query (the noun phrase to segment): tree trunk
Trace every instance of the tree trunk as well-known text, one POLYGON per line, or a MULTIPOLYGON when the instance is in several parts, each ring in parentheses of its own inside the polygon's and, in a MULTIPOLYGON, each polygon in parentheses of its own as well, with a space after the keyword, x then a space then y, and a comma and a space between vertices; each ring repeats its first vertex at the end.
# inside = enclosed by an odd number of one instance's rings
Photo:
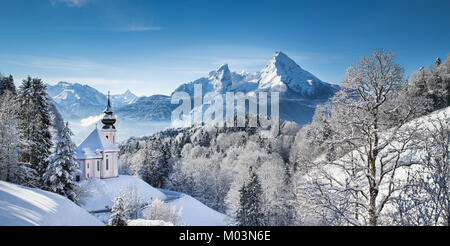
POLYGON ((377 224, 377 217, 378 219, 375 209, 376 211, 376 199, 378 194, 378 190, 376 187, 375 181, 376 171, 375 159, 370 157, 369 162, 369 169, 370 175, 372 175, 373 176, 369 178, 369 207, 369 212, 368 210, 369 216, 369 225, 372 226, 376 226, 377 224))

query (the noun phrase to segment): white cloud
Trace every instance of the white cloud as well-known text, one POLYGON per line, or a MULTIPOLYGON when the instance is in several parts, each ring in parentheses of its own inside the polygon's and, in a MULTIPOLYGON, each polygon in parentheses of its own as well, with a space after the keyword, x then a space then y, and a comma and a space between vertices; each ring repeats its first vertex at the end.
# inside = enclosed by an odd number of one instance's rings
POLYGON ((112 66, 104 64, 96 63, 92 61, 83 59, 68 59, 48 57, 33 56, 23 55, 0 55, 0 58, 5 60, 7 63, 20 66, 36 68, 41 69, 58 70, 67 71, 76 71, 83 72, 90 71, 107 70, 111 71, 118 70, 119 68, 112 66))
POLYGON ((102 119, 103 115, 104 114, 102 114, 95 116, 91 116, 80 120, 80 122, 81 126, 86 127, 90 126, 97 123, 102 119))
POLYGON ((78 7, 78 8, 84 5, 90 1, 91 0, 50 0, 50 1, 52 5, 56 5, 57 3, 61 3, 66 5, 70 7, 78 7))

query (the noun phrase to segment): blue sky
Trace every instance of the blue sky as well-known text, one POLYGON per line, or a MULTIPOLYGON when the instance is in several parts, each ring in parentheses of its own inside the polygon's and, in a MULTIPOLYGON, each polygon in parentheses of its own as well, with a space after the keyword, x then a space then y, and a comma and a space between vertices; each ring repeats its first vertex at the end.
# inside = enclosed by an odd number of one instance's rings
POLYGON ((129 89, 138 95, 168 94, 179 85, 206 75, 222 63, 228 63, 232 71, 247 70, 251 72, 261 70, 275 51, 281 50, 296 61, 301 66, 325 81, 338 84, 344 77, 346 68, 357 61, 363 55, 368 55, 374 48, 387 48, 397 53, 397 61, 405 67, 408 75, 421 66, 430 66, 437 57, 446 58, 450 47, 450 1, 443 0, 377 1, 291 1, 241 0, 218 1, 208 0, 163 1, 138 0, 0 0, 0 73, 14 75, 17 81, 28 75, 42 78, 50 84, 62 81, 86 83, 104 92, 110 90, 115 94, 129 89))

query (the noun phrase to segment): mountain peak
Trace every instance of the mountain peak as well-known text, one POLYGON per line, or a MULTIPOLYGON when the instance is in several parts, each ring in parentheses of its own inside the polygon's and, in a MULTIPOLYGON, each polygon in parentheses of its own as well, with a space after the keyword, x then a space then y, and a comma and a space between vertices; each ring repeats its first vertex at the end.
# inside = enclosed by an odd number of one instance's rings
POLYGON ((211 84, 213 85, 214 89, 214 91, 221 93, 226 90, 231 86, 232 82, 232 77, 228 64, 221 64, 223 65, 219 66, 217 70, 215 71, 210 72, 209 76, 209 80, 211 80, 211 84))
POLYGON ((275 53, 267 66, 268 66, 271 68, 279 69, 284 70, 291 70, 300 68, 301 69, 299 65, 293 60, 284 53, 280 51, 275 52, 275 53))
POLYGON ((281 92, 291 91, 306 97, 316 97, 323 93, 326 96, 332 95, 334 90, 330 85, 325 83, 309 72, 303 69, 293 60, 281 51, 277 51, 269 62, 261 72, 261 77, 258 83, 258 90, 267 90, 281 92))
POLYGON ((218 67, 217 71, 224 71, 228 70, 229 72, 229 68, 228 64, 222 64, 218 67))
POLYGON ((131 89, 127 89, 123 94, 124 95, 130 95, 134 96, 134 92, 133 94, 130 90, 131 89))

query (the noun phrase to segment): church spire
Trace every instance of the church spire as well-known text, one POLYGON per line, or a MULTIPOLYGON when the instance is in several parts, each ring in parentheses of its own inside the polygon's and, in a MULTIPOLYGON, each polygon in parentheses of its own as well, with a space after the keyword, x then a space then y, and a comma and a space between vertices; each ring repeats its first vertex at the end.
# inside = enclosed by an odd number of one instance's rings
POLYGON ((113 112, 110 99, 110 92, 108 91, 107 105, 105 110, 104 112, 105 114, 102 120, 101 120, 104 125, 102 128, 103 129, 115 129, 114 123, 116 122, 116 118, 114 114, 113 116, 113 112))
POLYGON ((107 105, 107 106, 104 112, 106 114, 112 115, 111 114, 113 113, 110 100, 110 93, 108 90, 107 105))

